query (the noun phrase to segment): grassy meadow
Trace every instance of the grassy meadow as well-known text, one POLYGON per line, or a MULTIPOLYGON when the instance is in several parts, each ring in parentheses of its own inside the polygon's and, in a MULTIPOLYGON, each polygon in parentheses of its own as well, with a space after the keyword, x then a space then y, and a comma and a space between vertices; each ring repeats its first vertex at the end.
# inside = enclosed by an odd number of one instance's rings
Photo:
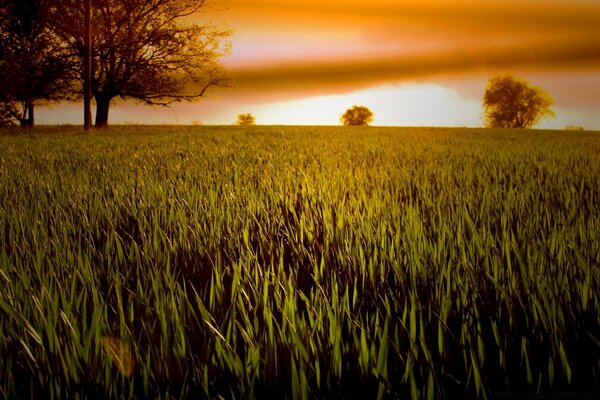
POLYGON ((466 129, 305 127, 252 127, 117 127, 85 135, 80 128, 58 127, 0 133, 0 398, 132 397, 253 398, 490 398, 512 392, 600 394, 600 132, 575 132, 466 129))

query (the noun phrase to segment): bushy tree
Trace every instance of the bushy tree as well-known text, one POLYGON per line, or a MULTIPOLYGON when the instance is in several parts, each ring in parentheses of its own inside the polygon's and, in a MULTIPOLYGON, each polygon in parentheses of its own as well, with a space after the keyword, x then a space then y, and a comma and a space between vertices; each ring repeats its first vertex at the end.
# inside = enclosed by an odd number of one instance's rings
POLYGON ((15 119, 24 127, 34 126, 34 108, 36 104, 64 99, 71 84, 73 78, 71 65, 64 44, 50 28, 48 10, 51 0, 0 0, 0 86, 1 118, 3 125, 15 119))
MULTIPOLYGON (((92 0, 92 94, 96 102, 96 127, 105 127, 108 123, 109 108, 112 100, 117 97, 133 99, 143 103, 155 105, 166 105, 183 100, 190 101, 204 96, 210 88, 227 84, 229 80, 217 60, 228 51, 230 31, 220 29, 209 23, 202 25, 192 22, 198 20, 197 15, 208 8, 208 0, 92 0)), ((54 0, 52 10, 56 31, 80 59, 79 65, 83 65, 84 46, 83 39, 83 4, 82 0, 54 0)), ((79 68, 83 80, 83 67, 79 68)))
POLYGON ((372 111, 368 108, 364 106, 359 106, 355 105, 347 110, 340 118, 340 122, 345 126, 366 126, 370 124, 373 120, 373 115, 372 111))
POLYGON ((245 126, 250 125, 255 125, 255 118, 252 114, 248 113, 249 114, 242 114, 238 115, 237 120, 237 125, 241 125, 245 126))
POLYGON ((556 115, 550 108, 553 103, 552 99, 544 90, 521 79, 515 78, 509 75, 504 75, 491 78, 488 83, 483 99, 483 105, 487 127, 498 128, 530 128, 537 124, 542 117, 550 117, 556 115))

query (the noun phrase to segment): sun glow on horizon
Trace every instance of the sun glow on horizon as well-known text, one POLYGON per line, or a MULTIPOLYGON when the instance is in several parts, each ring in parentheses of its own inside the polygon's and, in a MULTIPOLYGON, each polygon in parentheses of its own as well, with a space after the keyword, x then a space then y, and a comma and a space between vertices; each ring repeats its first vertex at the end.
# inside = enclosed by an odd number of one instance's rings
POLYGON ((315 96, 292 100, 257 105, 251 111, 259 124, 276 125, 339 125, 341 115, 353 105, 362 105, 368 107, 374 114, 373 126, 478 126, 472 122, 477 121, 481 113, 481 107, 478 101, 462 98, 458 92, 432 83, 408 83, 395 85, 385 85, 344 94, 315 96))
MULTIPOLYGON (((145 106, 128 102, 117 102, 111 111, 111 121, 115 124, 137 124, 143 116, 143 124, 186 124, 227 125, 234 124, 238 114, 250 113, 255 116, 257 125, 340 125, 340 116, 353 105, 364 105, 374 112, 373 126, 431 126, 478 127, 483 126, 481 101, 487 78, 483 74, 481 77, 465 76, 428 81, 387 84, 334 94, 310 95, 263 99, 251 96, 239 97, 236 93, 200 103, 181 103, 169 108, 145 106)), ((543 119, 537 127, 547 129, 562 129, 568 125, 582 126, 588 129, 600 129, 600 117, 597 113, 597 103, 568 107, 574 101, 567 97, 565 101, 558 101, 553 108, 557 115, 556 119, 543 119)), ((560 99, 566 96, 558 90, 568 81, 571 89, 567 92, 573 96, 600 87, 600 78, 595 79, 588 74, 580 75, 551 74, 530 80, 535 84, 550 88, 560 99)), ((60 124, 80 116, 80 106, 76 104, 63 104, 56 106, 41 107, 37 113, 39 124, 60 124)))

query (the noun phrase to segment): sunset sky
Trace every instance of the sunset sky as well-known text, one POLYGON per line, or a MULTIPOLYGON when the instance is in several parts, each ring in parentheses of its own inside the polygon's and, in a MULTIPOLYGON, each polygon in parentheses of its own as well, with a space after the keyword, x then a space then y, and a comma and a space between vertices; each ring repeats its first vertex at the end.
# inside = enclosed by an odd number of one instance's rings
MULTIPOLYGON (((215 90, 211 97, 198 103, 183 103, 167 108, 155 108, 121 102, 111 108, 109 123, 172 123, 233 124, 240 113, 253 113, 258 124, 311 124, 337 125, 341 114, 353 104, 366 105, 375 113, 374 125, 435 126, 482 126, 481 99, 488 79, 496 73, 511 73, 545 89, 555 100, 556 119, 544 120, 538 127, 562 128, 568 124, 600 130, 600 0, 559 1, 523 0, 373 0, 369 1, 341 0, 225 0, 216 3, 214 11, 200 17, 233 29, 231 54, 222 60, 234 80, 233 88, 215 90)), ((80 104, 67 104, 38 110, 38 123, 79 123, 82 118, 80 104)))

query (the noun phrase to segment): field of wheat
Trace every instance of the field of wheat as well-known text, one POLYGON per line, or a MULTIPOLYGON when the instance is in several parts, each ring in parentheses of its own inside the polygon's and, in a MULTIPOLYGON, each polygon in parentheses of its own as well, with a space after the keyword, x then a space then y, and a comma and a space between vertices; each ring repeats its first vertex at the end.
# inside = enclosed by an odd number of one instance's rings
POLYGON ((600 393, 600 133, 469 129, 308 127, 250 127, 119 127, 83 135, 77 127, 38 128, 34 133, 8 132, 0 133, 0 398, 130 397, 259 398, 374 398, 488 398, 497 393, 528 392, 600 393))

